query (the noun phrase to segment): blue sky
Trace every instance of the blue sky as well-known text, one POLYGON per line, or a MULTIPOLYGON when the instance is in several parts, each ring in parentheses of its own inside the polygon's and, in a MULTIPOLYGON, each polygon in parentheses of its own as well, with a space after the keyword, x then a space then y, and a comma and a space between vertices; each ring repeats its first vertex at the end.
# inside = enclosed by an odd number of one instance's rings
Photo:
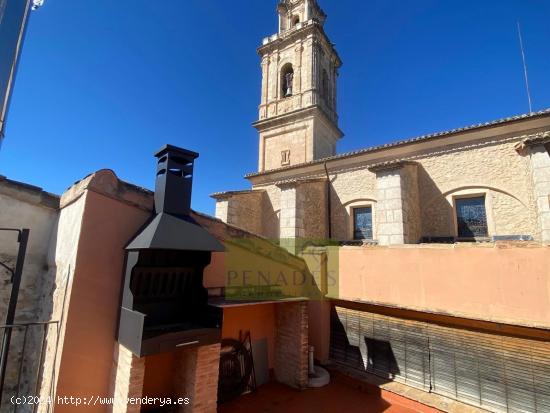
MULTIPOLYGON (((47 0, 43 8, 32 14, 9 115, 6 138, 0 153, 0 174, 59 193, 86 175, 101 168, 112 168, 120 178, 151 189, 154 184, 153 152, 167 142, 200 152, 195 171, 193 208, 213 214, 214 202, 208 195, 218 191, 248 188, 243 174, 257 170, 257 133, 250 125, 257 117, 260 89, 260 67, 256 49, 262 38, 276 32, 275 0, 241 0, 236 3, 223 0, 47 0)), ((341 152, 527 112, 527 103, 515 21, 522 23, 535 111, 550 106, 550 1, 546 0, 452 0, 319 0, 328 15, 326 30, 344 61, 340 76, 338 99, 341 129, 346 133, 337 150, 341 152)))

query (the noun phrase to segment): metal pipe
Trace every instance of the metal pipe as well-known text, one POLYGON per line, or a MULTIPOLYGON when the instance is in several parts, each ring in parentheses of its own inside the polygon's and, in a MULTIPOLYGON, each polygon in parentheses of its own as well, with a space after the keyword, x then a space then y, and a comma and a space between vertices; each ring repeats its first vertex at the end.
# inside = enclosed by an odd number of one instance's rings
POLYGON ((19 234, 18 239, 19 247, 16 265, 13 277, 13 282, 5 323, 7 327, 4 331, 4 335, 0 355, 0 406, 1 404, 7 365, 7 360, 8 352, 11 340, 12 327, 11 326, 14 321, 22 274, 30 230, 28 229, 17 230, 9 229, 4 229, 10 231, 17 231, 19 234))
POLYGON ((327 164, 325 161, 324 165, 327 181, 327 209, 328 231, 328 237, 329 241, 332 237, 331 212, 332 207, 331 200, 331 186, 330 177, 328 171, 327 164))

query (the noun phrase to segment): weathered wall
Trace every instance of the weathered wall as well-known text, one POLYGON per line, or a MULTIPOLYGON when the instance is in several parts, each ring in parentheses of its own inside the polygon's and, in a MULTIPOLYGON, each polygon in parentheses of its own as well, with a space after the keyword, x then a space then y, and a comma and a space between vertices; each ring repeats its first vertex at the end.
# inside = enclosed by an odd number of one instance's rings
MULTIPOLYGON (((44 193, 38 188, 33 188, 0 180, 0 227, 20 229, 25 228, 30 229, 30 234, 22 277, 16 318, 17 322, 35 322, 43 315, 49 316, 47 308, 43 313, 44 300, 48 300, 45 293, 52 288, 52 272, 56 270, 54 263, 49 260, 48 249, 54 235, 58 214, 58 197, 44 193)), ((0 236, 0 260, 14 269, 19 246, 16 233, 1 231, 0 236)), ((6 287, 0 289, 0 320, 4 320, 11 291, 11 275, 5 269, 0 268, 1 284, 6 287)))
MULTIPOLYGON (((49 253, 54 259, 56 271, 54 275, 53 305, 51 319, 60 322, 59 336, 55 331, 50 331, 47 337, 47 344, 42 375, 42 383, 40 387, 40 396, 45 397, 55 391, 57 379, 55 372, 59 371, 65 333, 65 322, 67 318, 69 297, 68 292, 71 288, 76 260, 85 201, 85 196, 80 196, 69 203, 61 205, 56 235, 56 242, 49 245, 49 253)), ((47 412, 47 403, 39 406, 39 412, 47 412)))
MULTIPOLYGON (((58 216, 59 197, 44 192, 38 188, 8 180, 0 176, 0 228, 30 229, 29 238, 15 315, 15 323, 20 323, 49 321, 52 309, 52 300, 53 280, 55 272, 55 263, 48 253, 48 249, 51 242, 55 243, 55 234, 58 216)), ((36 375, 40 354, 43 330, 42 326, 29 327, 27 335, 24 355, 23 351, 24 329, 15 329, 12 334, 6 380, 6 390, 9 394, 17 385, 18 363, 22 356, 24 361, 21 377, 21 394, 30 394, 36 383, 36 375)), ((19 245, 17 241, 17 233, 0 231, 0 261, 11 268, 15 269, 19 245)), ((0 268, 0 324, 5 324, 9 300, 12 289, 11 275, 5 268, 0 268)))
POLYGON ((480 193, 486 193, 492 209, 487 211, 493 218, 493 225, 489 227, 490 235, 509 235, 520 234, 538 236, 540 232, 536 217, 536 205, 534 197, 529 158, 519 155, 514 147, 518 140, 511 140, 498 143, 490 143, 426 156, 415 160, 420 164, 419 176, 420 199, 422 207, 423 236, 445 236, 454 235, 454 217, 451 203, 448 196, 464 189, 474 190, 480 193))
POLYGON ((262 191, 244 191, 239 193, 229 193, 221 195, 215 195, 217 200, 216 209, 216 217, 224 222, 255 234, 263 234, 263 223, 262 216, 263 212, 266 208, 265 203, 265 193, 262 191))
MULTIPOLYGON (((62 207, 56 245, 54 249, 57 266, 54 314, 63 321, 61 331, 60 346, 57 353, 57 368, 56 393, 60 396, 88 397, 92 395, 109 396, 118 312, 124 252, 123 248, 128 240, 149 216, 150 196, 131 191, 109 171, 101 171, 74 185, 62 198, 62 207), (146 207, 137 207, 140 203, 146 207)), ((52 367, 54 336, 48 348, 48 362, 44 369, 43 391, 50 388, 48 381, 52 367)), ((72 411, 73 405, 56 406, 56 411, 72 411)), ((105 411, 100 406, 94 411, 105 411)))
POLYGON ((526 244, 498 243, 485 245, 468 244, 460 245, 432 245, 392 247, 344 247, 340 250, 339 267, 339 294, 338 298, 432 313, 446 314, 461 317, 501 323, 546 328, 550 328, 550 247, 537 244, 526 244))
POLYGON ((309 182, 300 185, 299 189, 303 194, 303 203, 300 207, 304 209, 303 218, 305 233, 306 238, 315 240, 326 239, 328 235, 327 224, 327 184, 325 180, 309 182))

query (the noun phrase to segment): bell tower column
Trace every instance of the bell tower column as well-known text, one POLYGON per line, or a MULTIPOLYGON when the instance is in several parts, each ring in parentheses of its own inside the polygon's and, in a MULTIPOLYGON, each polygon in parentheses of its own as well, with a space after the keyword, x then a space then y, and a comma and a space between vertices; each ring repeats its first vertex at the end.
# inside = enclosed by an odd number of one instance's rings
POLYGON ((262 75, 262 90, 259 111, 259 120, 253 124, 259 133, 259 172, 291 166, 334 155, 336 150, 336 143, 343 135, 338 126, 338 117, 336 111, 336 83, 338 70, 342 63, 336 51, 324 31, 326 16, 316 0, 282 0, 277 7, 279 18, 279 32, 265 39, 258 52, 261 57, 262 75))

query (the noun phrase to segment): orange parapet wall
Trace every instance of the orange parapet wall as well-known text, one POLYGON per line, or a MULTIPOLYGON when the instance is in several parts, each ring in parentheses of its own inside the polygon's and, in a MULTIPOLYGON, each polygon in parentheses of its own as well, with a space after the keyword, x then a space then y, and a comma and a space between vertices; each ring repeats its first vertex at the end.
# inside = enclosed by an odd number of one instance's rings
POLYGON ((338 283, 340 299, 473 319, 521 326, 550 328, 550 247, 536 244, 497 244, 422 245, 389 247, 344 247, 340 251, 338 283))

